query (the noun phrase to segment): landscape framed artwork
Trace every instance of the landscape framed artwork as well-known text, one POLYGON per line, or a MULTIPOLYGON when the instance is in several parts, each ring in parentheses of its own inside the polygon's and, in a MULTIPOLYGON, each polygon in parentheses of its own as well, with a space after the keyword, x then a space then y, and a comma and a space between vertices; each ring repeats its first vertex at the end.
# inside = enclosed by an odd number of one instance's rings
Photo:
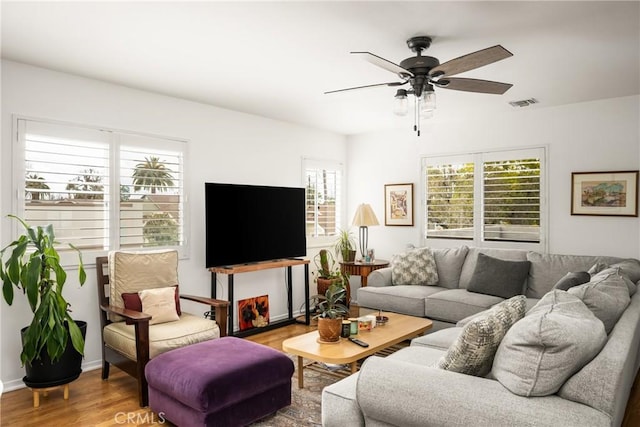
POLYGON ((638 181, 639 171, 630 171, 592 172, 572 172, 571 215, 623 216, 638 217, 638 181))
POLYGON ((413 183, 406 183, 404 184, 389 184, 385 185, 385 225, 390 226, 413 226, 413 183))

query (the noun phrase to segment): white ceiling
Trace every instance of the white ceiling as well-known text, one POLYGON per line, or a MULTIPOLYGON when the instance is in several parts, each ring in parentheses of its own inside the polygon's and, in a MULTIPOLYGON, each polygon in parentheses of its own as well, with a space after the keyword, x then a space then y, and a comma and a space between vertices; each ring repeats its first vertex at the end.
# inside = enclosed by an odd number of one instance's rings
POLYGON ((324 96, 323 91, 396 80, 396 76, 353 55, 349 51, 369 51, 397 63, 413 54, 406 46, 405 39, 417 35, 430 35, 434 41, 426 54, 437 57, 441 62, 500 43, 515 56, 459 76, 514 83, 514 87, 501 96, 436 89, 438 100, 437 116, 444 118, 462 114, 480 115, 513 110, 507 102, 532 97, 540 100, 539 108, 640 93, 640 5, 639 1, 497 2, 472 1, 372 2, 142 2, 2 2, 2 57, 57 70, 281 120, 347 134, 413 125, 411 115, 399 118, 390 113, 396 88, 380 87, 324 96))

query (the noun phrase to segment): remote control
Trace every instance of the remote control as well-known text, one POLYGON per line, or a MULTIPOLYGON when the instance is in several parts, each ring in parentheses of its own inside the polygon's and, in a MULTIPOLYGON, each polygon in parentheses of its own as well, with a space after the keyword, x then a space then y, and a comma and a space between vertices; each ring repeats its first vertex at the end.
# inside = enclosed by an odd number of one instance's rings
POLYGON ((369 344, 360 340, 356 338, 351 337, 347 339, 351 340, 350 341, 362 347, 369 347, 369 344))

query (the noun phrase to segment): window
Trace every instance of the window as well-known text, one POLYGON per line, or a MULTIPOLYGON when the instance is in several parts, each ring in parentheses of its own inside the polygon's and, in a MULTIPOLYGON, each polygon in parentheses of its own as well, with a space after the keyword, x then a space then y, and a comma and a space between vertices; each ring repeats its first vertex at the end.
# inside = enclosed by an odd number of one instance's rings
POLYGON ((341 227, 342 199, 342 165, 337 162, 326 162, 307 159, 303 159, 304 185, 306 189, 306 211, 307 237, 335 236, 341 227))
POLYGON ((542 205, 544 148, 534 149, 479 153, 467 155, 427 158, 423 159, 423 173, 426 184, 425 237, 429 239, 436 238, 445 238, 472 240, 476 246, 481 242, 510 242, 538 244, 543 243, 545 231, 542 227, 544 212, 542 205))
POLYGON ((17 119, 18 148, 15 152, 15 162, 18 191, 18 205, 16 211, 29 223, 35 225, 52 224, 62 251, 71 243, 84 251, 99 251, 156 247, 175 247, 185 254, 185 209, 183 164, 186 150, 186 142, 163 138, 143 136, 129 133, 24 119, 17 119))

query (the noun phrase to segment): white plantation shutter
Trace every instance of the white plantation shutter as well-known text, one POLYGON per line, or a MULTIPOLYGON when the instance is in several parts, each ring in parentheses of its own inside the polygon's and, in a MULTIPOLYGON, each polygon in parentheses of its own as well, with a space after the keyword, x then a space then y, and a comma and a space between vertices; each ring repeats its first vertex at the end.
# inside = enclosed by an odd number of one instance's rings
POLYGON ((119 151, 119 186, 120 192, 119 209, 120 223, 118 239, 122 248, 130 248, 156 246, 182 246, 184 242, 183 228, 184 224, 184 198, 183 159, 184 143, 180 142, 134 135, 121 135, 119 151), (161 165, 162 169, 153 168, 161 165))
POLYGON ((18 181, 18 196, 22 204, 22 216, 29 225, 43 225, 52 224, 58 241, 63 244, 60 249, 68 248, 67 243, 72 243, 81 249, 102 249, 108 237, 108 199, 109 147, 110 133, 101 130, 78 128, 64 125, 23 120, 18 120, 18 145, 17 156, 23 159, 19 164, 24 166, 24 173, 18 181))
POLYGON ((52 224, 61 250, 69 249, 67 243, 71 243, 84 251, 102 251, 122 248, 129 249, 151 247, 174 247, 185 253, 185 228, 184 165, 186 149, 186 142, 157 137, 145 136, 123 132, 19 118, 16 122, 18 150, 14 150, 18 201, 16 212, 31 225, 52 224), (144 167, 150 161, 152 168, 144 167))
POLYGON ((483 236, 485 240, 499 241, 540 242, 540 218, 541 214, 540 189, 540 158, 529 158, 499 161, 485 162, 483 168, 484 207, 483 236))
POLYGON ((307 236, 312 237, 332 236, 336 235, 341 226, 342 198, 342 165, 337 162, 333 162, 303 159, 304 183, 306 191, 306 214, 307 236))
POLYGON ((427 237, 469 239, 473 239, 474 211, 474 162, 469 162, 468 158, 453 162, 435 162, 427 164, 426 170, 427 196, 427 228, 426 233, 427 237))
POLYGON ((455 156, 423 158, 423 171, 426 204, 425 215, 425 238, 473 240, 474 246, 498 246, 507 242, 534 250, 544 250, 546 239, 544 199, 544 171, 545 153, 544 148, 486 152, 455 156))

